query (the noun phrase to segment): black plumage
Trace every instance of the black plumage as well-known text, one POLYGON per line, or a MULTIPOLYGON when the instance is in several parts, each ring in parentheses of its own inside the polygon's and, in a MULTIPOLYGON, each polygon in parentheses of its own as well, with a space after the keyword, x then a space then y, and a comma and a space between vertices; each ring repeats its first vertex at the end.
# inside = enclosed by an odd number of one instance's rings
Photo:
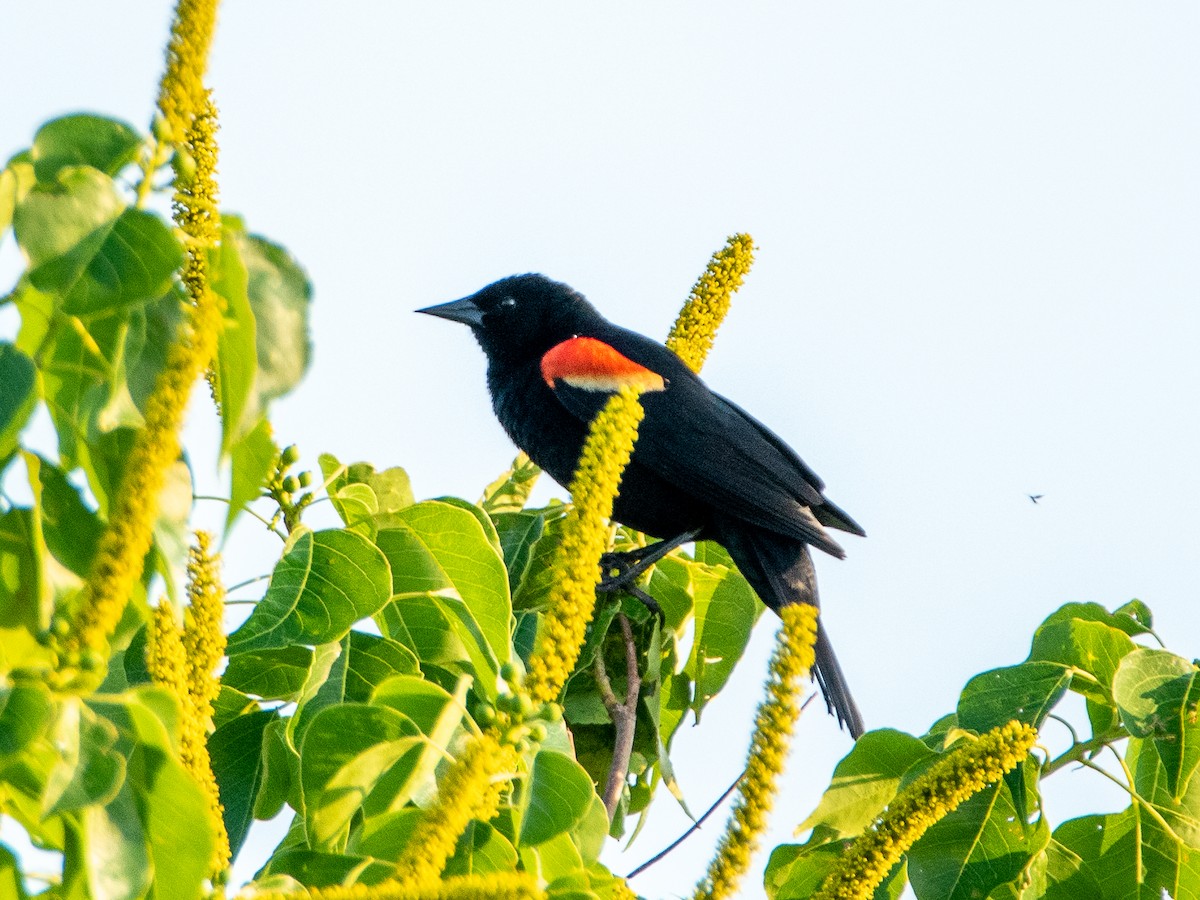
MULTIPOLYGON (((641 396, 645 416, 614 507, 614 519, 630 527, 668 541, 693 531, 724 546, 764 603, 775 611, 790 603, 820 604, 809 544, 841 559, 845 554, 825 528, 863 535, 863 529, 823 495, 824 483, 784 441, 735 404, 713 392, 675 354, 660 343, 608 322, 579 292, 543 276, 530 274, 504 278, 463 299, 419 311, 470 325, 488 359, 487 382, 497 417, 513 441, 560 484, 569 485, 591 419, 620 385, 634 381, 648 388, 641 396)), ((823 626, 819 625, 815 674, 830 708, 856 738, 863 732, 863 723, 823 626)))

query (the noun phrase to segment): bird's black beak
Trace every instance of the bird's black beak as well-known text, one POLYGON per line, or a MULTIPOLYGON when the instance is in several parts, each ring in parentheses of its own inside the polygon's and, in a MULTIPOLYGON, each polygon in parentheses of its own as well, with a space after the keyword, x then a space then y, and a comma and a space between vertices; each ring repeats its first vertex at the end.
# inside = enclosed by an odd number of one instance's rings
POLYGON ((427 314, 462 323, 474 328, 482 327, 483 321, 483 312, 469 297, 416 310, 416 312, 427 314))

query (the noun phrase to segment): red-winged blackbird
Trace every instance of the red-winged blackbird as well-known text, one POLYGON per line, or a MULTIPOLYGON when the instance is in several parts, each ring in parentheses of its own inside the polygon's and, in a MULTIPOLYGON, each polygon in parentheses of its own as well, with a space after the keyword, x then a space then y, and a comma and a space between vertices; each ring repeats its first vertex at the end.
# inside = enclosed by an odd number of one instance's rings
MULTIPOLYGON (((708 389, 680 358, 661 344, 608 322, 578 291, 540 275, 526 274, 502 279, 465 298, 418 311, 469 325, 488 358, 487 382, 496 415, 512 440, 561 485, 570 484, 590 421, 612 393, 625 384, 638 384, 645 413, 630 464, 624 471, 613 515, 618 522, 668 542, 686 538, 711 539, 724 547, 765 604, 774 611, 792 603, 819 603, 809 544, 841 559, 845 551, 826 533, 825 526, 860 535, 864 530, 823 495, 824 483, 784 441, 736 405, 708 389)), ((818 626, 815 674, 831 710, 856 738, 863 732, 863 723, 823 626, 818 626)))

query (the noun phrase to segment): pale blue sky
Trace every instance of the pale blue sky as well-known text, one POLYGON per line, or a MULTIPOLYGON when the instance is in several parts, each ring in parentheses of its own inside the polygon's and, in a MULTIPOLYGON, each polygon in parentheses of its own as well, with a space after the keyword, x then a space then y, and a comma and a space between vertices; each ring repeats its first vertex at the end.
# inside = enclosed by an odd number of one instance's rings
MULTIPOLYGON (((1200 490, 1200 214, 1200 8, 1183 3, 650 4, 646 5, 314 3, 259 0, 224 7, 209 77, 222 115, 222 202, 295 253, 314 278, 314 366, 299 392, 276 407, 277 433, 314 463, 318 452, 408 468, 419 496, 476 495, 514 452, 489 412, 480 352, 466 331, 410 311, 465 294, 502 275, 537 269, 577 287, 617 322, 661 337, 709 255, 733 231, 751 232, 761 251, 705 369, 710 384, 753 411, 795 446, 870 536, 846 541, 848 560, 818 559, 826 622, 869 725, 920 732, 952 706, 970 675, 1024 658, 1034 626, 1062 602, 1146 600, 1170 649, 1200 655, 1197 603, 1200 490)), ((0 155, 26 147, 38 122, 69 110, 101 110, 144 126, 151 112, 171 4, 144 0, 90 3, 4 3, 0 155)), ((710 710, 711 726, 679 740, 679 778, 693 809, 704 809, 738 772, 771 637, 765 625, 731 688, 710 710)), ((809 811, 849 742, 815 706, 805 716, 769 843, 779 843, 809 811)), ((720 829, 721 818, 634 886, 653 897, 687 893, 720 829)), ((687 825, 665 795, 634 849, 609 861, 623 873, 687 825)), ((245 527, 227 553, 229 582, 262 572, 271 545, 245 527)), ((1059 775, 1094 798, 1051 792, 1053 821, 1107 798, 1093 776, 1059 775)), ((211 410, 197 403, 192 430, 198 473, 213 491, 211 410)), ((12 278, 14 247, 0 245, 0 289, 12 278)))

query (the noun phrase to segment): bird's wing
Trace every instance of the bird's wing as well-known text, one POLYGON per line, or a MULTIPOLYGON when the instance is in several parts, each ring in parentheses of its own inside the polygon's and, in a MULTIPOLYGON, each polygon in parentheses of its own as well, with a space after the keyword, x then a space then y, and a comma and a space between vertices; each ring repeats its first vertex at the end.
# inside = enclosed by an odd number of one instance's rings
MULTIPOLYGON (((784 442, 739 408, 710 391, 671 351, 641 335, 615 328, 601 338, 576 337, 553 348, 542 360, 542 375, 561 404, 580 420, 589 421, 617 389, 632 383, 644 390, 641 399, 645 412, 633 458, 675 486, 746 522, 808 542, 840 558, 845 552, 828 536, 814 510, 828 505, 821 493, 822 482, 784 442)), ((840 517, 858 529, 844 514, 840 517)))

